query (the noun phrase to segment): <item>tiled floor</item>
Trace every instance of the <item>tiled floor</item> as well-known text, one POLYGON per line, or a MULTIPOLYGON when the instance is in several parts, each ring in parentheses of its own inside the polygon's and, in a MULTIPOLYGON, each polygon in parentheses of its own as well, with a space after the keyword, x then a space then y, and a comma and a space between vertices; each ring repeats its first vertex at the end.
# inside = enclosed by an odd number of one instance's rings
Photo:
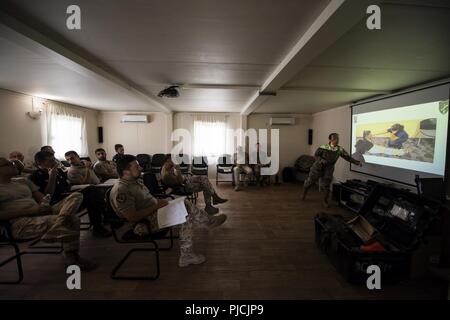
MULTIPOLYGON (((120 281, 110 279, 109 272, 126 251, 126 246, 117 244, 111 239, 93 239, 88 232, 83 232, 82 255, 99 263, 99 268, 94 271, 82 274, 82 289, 70 291, 66 287, 66 276, 60 256, 24 256, 25 277, 22 284, 11 286, 0 285, 0 298, 5 299, 201 299, 378 299, 430 299, 438 297, 441 288, 429 280, 410 280, 395 286, 386 286, 375 292, 362 287, 349 285, 335 270, 328 260, 315 246, 313 216, 323 210, 318 192, 312 192, 306 203, 299 200, 300 186, 289 184, 261 188, 249 187, 239 192, 234 192, 231 185, 223 183, 219 188, 221 194, 229 199, 228 203, 220 205, 221 213, 228 214, 228 221, 221 227, 209 232, 202 230, 196 231, 196 251, 205 254, 208 260, 205 264, 181 269, 177 266, 178 246, 171 251, 161 253, 161 275, 158 281, 120 281)), ((133 258, 127 266, 128 270, 145 271, 153 267, 151 258, 143 253, 133 258)), ((1 269, 1 277, 13 276, 12 265, 1 269)), ((9 251, 1 246, 0 259, 5 258, 9 251)), ((337 212, 342 209, 332 206, 327 212, 337 212)))

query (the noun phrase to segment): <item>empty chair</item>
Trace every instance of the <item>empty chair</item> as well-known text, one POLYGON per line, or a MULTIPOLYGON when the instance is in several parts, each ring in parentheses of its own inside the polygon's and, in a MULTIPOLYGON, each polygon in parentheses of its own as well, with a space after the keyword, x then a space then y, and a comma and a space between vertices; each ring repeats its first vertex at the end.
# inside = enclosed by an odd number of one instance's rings
POLYGON ((207 157, 203 156, 201 157, 194 157, 193 160, 192 164, 191 173, 194 175, 208 175, 208 164, 207 157))
POLYGON ((173 159, 174 163, 179 165, 180 169, 182 174, 188 174, 190 169, 190 159, 189 155, 185 154, 178 154, 180 155, 176 155, 173 159))
POLYGON ((166 155, 161 153, 157 153, 156 155, 155 153, 151 159, 151 168, 150 172, 154 173, 155 174, 160 174, 162 166, 163 166, 166 158, 166 155))
POLYGON ((139 164, 143 169, 143 172, 150 172, 151 170, 151 163, 152 159, 151 155, 147 154, 138 154, 136 157, 139 164))
POLYGON ((223 180, 219 181, 218 179, 220 174, 225 175, 231 175, 232 179, 231 181, 234 185, 233 177, 234 179, 233 170, 234 165, 233 163, 231 155, 227 154, 218 158, 216 168, 216 184, 217 186, 219 182, 231 182, 227 180, 223 180))

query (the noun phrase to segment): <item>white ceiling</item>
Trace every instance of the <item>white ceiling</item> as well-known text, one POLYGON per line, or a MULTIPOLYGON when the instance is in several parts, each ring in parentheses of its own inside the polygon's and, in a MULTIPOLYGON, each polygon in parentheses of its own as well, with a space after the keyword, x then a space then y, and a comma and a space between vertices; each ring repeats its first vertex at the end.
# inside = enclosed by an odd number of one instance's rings
POLYGON ((297 91, 279 91, 276 97, 268 99, 255 112, 277 112, 286 113, 297 112, 312 113, 343 105, 357 100, 373 96, 374 90, 392 91, 429 81, 450 76, 450 1, 424 1, 428 6, 411 5, 412 1, 391 1, 381 5, 382 19, 382 30, 368 31, 364 19, 316 58, 284 86, 289 88, 302 87, 297 91))
POLYGON ((0 36, 0 88, 3 88, 29 94, 34 96, 61 101, 78 105, 103 110, 121 110, 125 105, 131 110, 139 110, 160 111, 156 108, 151 106, 147 102, 124 90, 118 90, 117 86, 114 86, 104 81, 100 81, 74 71, 67 68, 47 57, 33 52, 33 51, 18 45, 0 36))
MULTIPOLYGON (((3 8, 7 13, 62 45, 72 53, 101 68, 115 79, 119 79, 133 88, 148 95, 148 99, 115 83, 87 72, 80 72, 50 55, 42 54, 39 43, 18 41, 13 37, 0 34, 0 87, 102 110, 138 110, 159 111, 158 102, 173 111, 240 112, 251 98, 328 4, 330 0, 232 0, 222 1, 200 0, 179 1, 173 0, 126 0, 109 1, 78 0, 82 15, 82 30, 72 32, 66 28, 66 7, 74 2, 67 0, 43 0, 37 1, 13 0, 3 8), (156 94, 169 84, 191 84, 201 88, 180 90, 180 99, 157 99, 156 94), (215 89, 206 87, 213 85, 245 86, 237 89, 215 89)), ((389 91, 450 75, 450 4, 446 1, 390 1, 382 5, 382 31, 370 31, 365 28, 365 20, 361 21, 304 67, 294 72, 295 76, 284 84, 275 97, 269 98, 253 112, 270 113, 313 113, 374 95, 376 90, 389 91)))

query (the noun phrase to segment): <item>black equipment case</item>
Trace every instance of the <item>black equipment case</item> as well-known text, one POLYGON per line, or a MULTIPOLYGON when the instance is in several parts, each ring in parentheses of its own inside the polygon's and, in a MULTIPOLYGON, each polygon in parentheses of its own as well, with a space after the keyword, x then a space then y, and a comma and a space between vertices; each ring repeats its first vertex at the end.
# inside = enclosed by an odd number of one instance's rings
POLYGON ((412 252, 416 249, 432 222, 438 218, 440 207, 439 203, 429 199, 423 198, 411 192, 382 185, 378 185, 373 190, 359 212, 378 232, 377 238, 386 250, 382 252, 368 252, 361 249, 365 242, 349 227, 343 216, 320 213, 315 217, 315 238, 317 246, 326 254, 333 265, 349 282, 357 284, 365 284, 368 277, 367 266, 376 265, 380 267, 382 283, 395 283, 409 277, 412 252))

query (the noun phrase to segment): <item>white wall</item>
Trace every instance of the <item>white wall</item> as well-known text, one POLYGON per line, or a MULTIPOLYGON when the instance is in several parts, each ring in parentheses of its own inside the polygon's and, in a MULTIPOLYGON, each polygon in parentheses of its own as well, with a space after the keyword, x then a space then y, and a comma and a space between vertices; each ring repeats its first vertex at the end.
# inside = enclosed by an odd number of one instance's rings
POLYGON ((150 119, 150 123, 122 123, 121 119, 123 115, 132 113, 120 112, 100 112, 98 124, 103 127, 103 134, 104 142, 100 145, 108 152, 108 158, 110 158, 115 154, 114 145, 118 143, 123 144, 126 153, 133 154, 146 153, 152 155, 156 153, 166 153, 170 151, 168 144, 170 137, 170 133, 172 129, 172 115, 161 113, 151 113, 135 112, 131 114, 144 114, 148 115, 150 119))
MULTIPOLYGON (((6 90, 0 89, 0 156, 7 157, 11 151, 19 151, 23 153, 26 161, 32 161, 35 153, 39 150, 42 145, 44 140, 42 131, 43 117, 38 120, 33 120, 26 115, 26 112, 32 111, 32 97, 27 95, 6 90)), ((97 111, 71 105, 71 107, 82 110, 87 113, 87 127, 88 145, 90 156, 94 156, 94 149, 98 146, 97 139, 97 111)), ((36 106, 36 101, 44 101, 43 99, 35 98, 35 108, 36 106)))
POLYGON ((273 126, 272 128, 279 129, 279 135, 280 145, 279 149, 280 165, 279 171, 281 172, 284 167, 293 166, 297 158, 301 155, 310 153, 310 147, 308 144, 308 129, 311 128, 311 116, 300 114, 278 115, 262 114, 253 114, 248 116, 247 121, 247 128, 262 129, 268 129, 269 134, 268 139, 268 144, 270 144, 270 119, 272 116, 281 117, 292 117, 296 118, 296 123, 292 125, 273 126))

